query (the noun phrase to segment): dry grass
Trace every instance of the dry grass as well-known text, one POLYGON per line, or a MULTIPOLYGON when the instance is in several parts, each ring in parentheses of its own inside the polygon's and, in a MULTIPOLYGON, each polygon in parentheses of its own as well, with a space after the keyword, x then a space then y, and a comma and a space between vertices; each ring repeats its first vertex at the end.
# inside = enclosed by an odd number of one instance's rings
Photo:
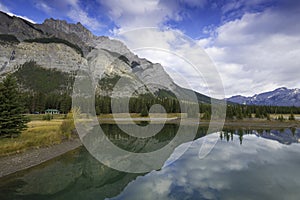
POLYGON ((51 121, 32 121, 28 123, 28 129, 22 132, 22 134, 17 138, 5 138, 0 140, 0 156, 9 155, 26 151, 27 149, 43 147, 61 143, 63 138, 60 130, 60 126, 63 120, 53 120, 51 121))
MULTIPOLYGON (((270 115, 271 119, 275 119, 280 116, 281 114, 272 114, 270 115)), ((288 119, 290 115, 291 114, 282 114, 282 115, 285 119, 288 119)), ((295 114, 293 115, 297 118, 300 118, 300 115, 299 114, 295 114)))

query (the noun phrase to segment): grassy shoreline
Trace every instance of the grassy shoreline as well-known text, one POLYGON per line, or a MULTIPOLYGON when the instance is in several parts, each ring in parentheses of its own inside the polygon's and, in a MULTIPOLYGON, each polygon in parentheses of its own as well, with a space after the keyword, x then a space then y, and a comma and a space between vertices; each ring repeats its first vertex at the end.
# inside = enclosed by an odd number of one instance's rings
POLYGON ((5 156, 23 152, 29 149, 35 148, 39 148, 52 146, 61 143, 63 139, 63 135, 60 130, 60 126, 63 120, 57 120, 45 121, 35 120, 37 121, 32 121, 27 124, 28 128, 22 132, 20 136, 15 138, 4 138, 0 139, 0 156, 5 156))
MULTIPOLYGON (((54 115, 54 119, 50 121, 42 120, 43 115, 39 114, 40 115, 28 115, 31 120, 28 124, 28 128, 17 138, 4 138, 0 139, 0 157, 7 156, 24 152, 30 149, 36 149, 54 146, 62 143, 63 141, 69 139, 61 130, 61 126, 65 119, 65 115, 54 115)), ((300 120, 291 121, 287 120, 283 121, 260 119, 251 118, 253 119, 234 120, 218 121, 210 123, 209 121, 186 118, 186 114, 176 113, 171 113, 166 115, 160 114, 156 114, 152 117, 159 119, 153 122, 158 124, 164 122, 170 124, 196 125, 203 126, 209 126, 209 125, 218 127, 222 126, 225 128, 267 129, 274 128, 300 128, 300 120)), ((100 124, 113 124, 120 123, 127 124, 131 119, 127 120, 126 115, 121 113, 116 115, 108 114, 97 116, 100 124), (119 122, 118 119, 124 119, 119 122)), ((149 121, 150 117, 140 117, 140 115, 136 113, 132 113, 131 116, 135 122, 144 121, 149 121)))

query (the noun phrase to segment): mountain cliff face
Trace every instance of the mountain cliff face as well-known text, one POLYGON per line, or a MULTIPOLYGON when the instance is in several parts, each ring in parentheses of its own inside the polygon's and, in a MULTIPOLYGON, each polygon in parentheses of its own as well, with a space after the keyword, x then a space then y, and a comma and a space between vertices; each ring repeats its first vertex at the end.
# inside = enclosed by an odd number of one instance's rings
MULTIPOLYGON (((141 86, 138 92, 142 94, 150 92, 157 95, 161 91, 165 91, 182 96, 189 96, 192 91, 180 87, 176 85, 160 64, 155 64, 145 59, 142 59, 135 55, 121 42, 116 40, 112 40, 104 36, 99 37, 94 35, 80 23, 74 24, 70 24, 62 20, 47 19, 41 24, 33 24, 25 20, 16 17, 12 17, 0 11, 0 77, 19 70, 20 66, 26 62, 33 60, 40 66, 47 69, 53 69, 68 73, 73 77, 78 70, 88 71, 92 72, 99 82, 97 92, 102 95, 111 95, 113 87, 120 77, 124 77, 131 83, 128 87, 139 84, 141 86)), ((198 99, 203 102, 210 103, 209 97, 196 93, 198 99)), ((125 88, 118 96, 130 96, 130 88, 125 88)))
POLYGON ((34 27, 36 26, 25 20, 14 16, 15 17, 12 17, 0 11, 0 33, 3 34, 9 34, 14 35, 20 40, 22 40, 32 38, 38 38, 43 36, 44 35, 45 35, 43 31, 38 28, 34 27))
POLYGON ((231 97, 227 99, 228 101, 241 104, 250 105, 262 105, 283 106, 295 106, 299 107, 300 105, 300 89, 288 89, 284 87, 277 89, 273 91, 257 94, 251 97, 239 96, 241 95, 231 97))
POLYGON ((0 45, 0 64, 1 62, 0 74, 4 74, 18 70, 18 67, 23 64, 27 61, 34 60, 40 65, 50 69, 57 69, 61 71, 70 73, 87 66, 87 61, 82 57, 74 50, 68 46, 62 44, 48 43, 50 44, 32 43, 22 42, 18 44, 8 44, 0 45))

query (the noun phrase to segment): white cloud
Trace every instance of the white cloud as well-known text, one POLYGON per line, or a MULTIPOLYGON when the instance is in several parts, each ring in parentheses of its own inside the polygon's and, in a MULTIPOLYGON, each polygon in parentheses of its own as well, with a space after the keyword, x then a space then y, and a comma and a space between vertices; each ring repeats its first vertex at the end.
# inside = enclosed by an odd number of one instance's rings
POLYGON ((185 36, 182 32, 169 29, 163 29, 165 30, 150 28, 144 29, 135 29, 135 30, 122 33, 119 38, 135 53, 141 57, 147 58, 149 60, 156 63, 160 63, 178 85, 188 88, 196 90, 207 95, 220 98, 224 98, 224 90, 217 70, 203 49, 193 40, 185 36))
POLYGON ((7 12, 7 14, 11 16, 15 16, 21 18, 30 22, 34 24, 37 23, 35 21, 25 16, 17 15, 13 13, 7 12))
POLYGON ((192 88, 204 94, 216 97, 224 97, 224 91, 220 80, 215 80, 218 78, 216 70, 206 54, 192 41, 185 36, 184 37, 182 32, 178 30, 167 28, 165 22, 169 20, 181 20, 184 15, 182 4, 189 7, 198 8, 202 8, 206 4, 206 0, 171 1, 157 0, 146 1, 128 0, 117 1, 117 0, 106 1, 98 0, 101 4, 106 6, 110 17, 119 26, 111 31, 117 39, 121 39, 129 48, 140 56, 157 63, 161 63, 165 69, 178 85, 189 88, 192 88), (145 27, 159 27, 162 29, 140 29, 145 27), (121 33, 126 35, 126 38, 117 36, 121 33), (144 48, 137 51, 134 50, 137 48, 144 48), (192 67, 191 63, 196 65, 192 67))
POLYGON ((166 22, 170 20, 176 21, 180 21, 184 18, 188 16, 188 12, 186 12, 185 7, 196 8, 203 8, 206 4, 207 0, 180 0, 176 1, 162 0, 150 0, 146 1, 134 0, 112 0, 108 1, 104 0, 97 0, 101 5, 105 6, 108 11, 109 16, 117 25, 119 29, 124 30, 128 30, 136 28, 147 27, 164 27, 166 22))
POLYGON ((178 17, 176 13, 174 14, 172 6, 171 8, 163 4, 158 0, 143 1, 137 0, 109 0, 111 1, 100 0, 101 4, 107 7, 110 18, 119 26, 123 29, 127 30, 132 28, 145 27, 156 27, 160 25, 168 18, 178 17))
POLYGON ((48 6, 45 2, 41 1, 37 2, 35 6, 39 9, 47 13, 48 14, 52 14, 54 11, 52 7, 48 6))
POLYGON ((239 94, 247 95, 251 95, 265 91, 273 90, 277 87, 285 86, 291 88, 300 87, 300 82, 298 80, 300 57, 296 55, 300 55, 300 27, 298 22, 299 16, 295 10, 283 11, 272 8, 259 13, 245 13, 241 19, 237 19, 226 23, 215 30, 215 36, 198 43, 206 47, 206 51, 215 62, 224 82, 226 91, 228 96, 239 94))
POLYGON ((87 13, 78 7, 75 7, 69 11, 67 15, 67 16, 75 22, 80 22, 84 25, 91 29, 96 31, 100 29, 102 25, 97 21, 99 20, 89 17, 87 13))
MULTIPOLYGON (((292 18, 287 14, 273 8, 260 12, 243 14, 242 17, 228 22, 219 27, 212 27, 207 31, 211 33, 211 37, 195 41, 203 47, 217 66, 217 69, 225 86, 226 96, 237 95, 235 94, 252 95, 259 92, 271 90, 281 86, 294 87, 300 87, 299 82, 296 77, 298 69, 297 65, 299 52, 299 44, 297 31, 300 32, 297 27, 297 17, 293 16, 292 18)), ((102 2, 109 10, 109 15, 112 19, 119 27, 111 32, 115 34, 135 28, 154 26, 157 27, 163 27, 164 22, 171 18, 175 19, 177 14, 179 21, 181 16, 178 14, 180 10, 178 3, 172 4, 166 1, 153 0, 146 3, 134 0, 128 1, 119 1, 114 0, 102 2)), ((136 47, 146 46, 148 47, 159 44, 164 50, 178 54, 183 58, 188 57, 201 66, 206 66, 209 62, 202 57, 203 53, 195 51, 193 47, 187 41, 181 41, 173 35, 171 30, 157 31, 148 32, 128 34, 126 40, 123 40, 129 47, 132 51, 136 47)), ((180 85, 182 81, 181 77, 185 76, 192 88, 207 95, 218 96, 216 92, 207 91, 209 87, 218 92, 222 90, 219 84, 208 86, 204 80, 214 79, 214 73, 209 73, 209 69, 213 67, 201 67, 202 77, 196 76, 193 70, 189 70, 186 63, 183 62, 166 55, 166 52, 152 51, 148 50, 137 52, 139 56, 144 57, 152 61, 161 63, 174 80, 180 85)), ((247 1, 240 2, 236 1, 231 1, 222 8, 224 13, 231 12, 235 10, 246 10, 260 5, 269 2, 269 0, 257 0, 251 3, 247 1)), ((192 7, 203 7, 207 1, 189 1, 185 4, 192 7)))

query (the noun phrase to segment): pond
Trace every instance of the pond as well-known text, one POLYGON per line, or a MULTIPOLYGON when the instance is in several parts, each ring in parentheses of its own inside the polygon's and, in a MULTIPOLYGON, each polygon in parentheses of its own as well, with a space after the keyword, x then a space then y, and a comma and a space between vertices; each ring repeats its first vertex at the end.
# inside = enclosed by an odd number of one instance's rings
MULTIPOLYGON (((121 199, 215 199, 299 199, 300 193, 300 175, 299 171, 300 161, 300 144, 300 129, 266 130, 249 130, 245 129, 229 130, 205 135, 207 128, 199 128, 195 141, 185 143, 177 147, 161 169, 141 174, 121 172, 103 165, 89 154, 86 149, 82 147, 35 167, 11 175, 0 179, 0 199, 121 199), (210 139, 217 139, 216 144, 205 157, 199 157, 199 150, 203 143, 210 139), (190 144, 190 146, 179 159, 172 163, 172 159, 176 154, 180 154, 183 147, 190 144)), ((107 135, 114 144, 125 147, 132 151, 140 152, 145 151, 152 151, 165 145, 175 136, 178 127, 174 125, 165 125, 164 129, 150 140, 139 141, 124 134, 114 125, 104 125, 104 129, 109 130, 107 135)))

